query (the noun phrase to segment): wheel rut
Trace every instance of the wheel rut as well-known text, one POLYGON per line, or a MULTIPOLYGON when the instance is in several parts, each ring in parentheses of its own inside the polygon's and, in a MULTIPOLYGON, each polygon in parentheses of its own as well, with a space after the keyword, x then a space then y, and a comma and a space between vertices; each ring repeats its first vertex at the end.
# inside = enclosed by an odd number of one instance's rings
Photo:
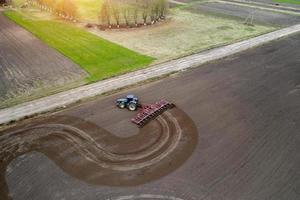
POLYGON ((192 121, 184 112, 177 108, 174 108, 165 112, 139 130, 139 134, 126 138, 122 138, 118 137, 106 130, 90 122, 74 117, 64 115, 56 116, 20 127, 13 128, 2 133, 0 137, 0 171, 1 196, 8 198, 5 180, 6 167, 12 160, 21 155, 29 152, 36 151, 43 153, 68 174, 81 180, 93 184, 116 186, 138 185, 161 177, 169 173, 179 167, 191 154, 196 146, 197 138, 197 133, 196 128, 192 121))

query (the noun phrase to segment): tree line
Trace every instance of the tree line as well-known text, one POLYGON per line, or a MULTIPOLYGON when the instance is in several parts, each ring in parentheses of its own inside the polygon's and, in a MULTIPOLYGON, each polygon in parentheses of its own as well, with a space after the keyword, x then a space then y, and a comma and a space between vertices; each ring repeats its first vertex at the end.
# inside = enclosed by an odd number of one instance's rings
POLYGON ((0 0, 0 5, 9 4, 10 2, 10 0, 0 0))
POLYGON ((167 13, 168 5, 167 0, 103 0, 102 6, 100 10, 99 21, 102 26, 106 26, 110 27, 115 24, 118 28, 122 24, 126 24, 127 27, 131 24, 135 24, 137 26, 141 23, 145 25, 149 23, 153 24, 160 20, 165 19, 167 13))
MULTIPOLYGON (((110 28, 113 26, 119 27, 122 25, 129 26, 133 25, 137 26, 141 24, 147 25, 148 24, 153 24, 161 20, 165 19, 167 13, 168 7, 168 0, 102 0, 102 5, 100 9, 98 14, 100 26, 108 27, 110 28)), ((79 15, 76 3, 72 0, 27 0, 27 4, 38 7, 43 10, 54 13, 54 14, 65 19, 74 20, 79 18, 79 15)), ((1 2, 8 0, 0 0, 1 2)))
POLYGON ((77 7, 73 0, 27 0, 27 3, 34 6, 38 6, 41 10, 45 10, 53 13, 63 18, 73 20, 78 17, 78 14, 77 7))

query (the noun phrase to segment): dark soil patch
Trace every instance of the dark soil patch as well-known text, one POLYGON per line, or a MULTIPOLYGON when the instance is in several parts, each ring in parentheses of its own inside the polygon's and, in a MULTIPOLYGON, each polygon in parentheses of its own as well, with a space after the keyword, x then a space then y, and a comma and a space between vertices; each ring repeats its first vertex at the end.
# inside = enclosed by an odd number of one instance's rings
POLYGON ((31 34, 6 18, 0 12, 0 100, 2 101, 14 98, 20 95, 29 96, 42 89, 44 92, 81 80, 88 74, 78 66, 65 57, 49 47, 40 41, 31 34))
POLYGON ((196 129, 190 118, 183 112, 176 108, 165 112, 152 121, 140 130, 139 134, 131 137, 123 138, 118 137, 94 124, 81 119, 67 116, 54 116, 48 119, 11 130, 1 134, 0 141, 1 150, 0 155, 0 179, 0 195, 1 199, 9 199, 5 179, 6 166, 16 157, 31 151, 38 151, 43 153, 50 158, 67 173, 79 179, 91 184, 117 186, 125 186, 141 184, 158 178, 169 173, 179 167, 191 154, 195 148, 197 137, 196 129))

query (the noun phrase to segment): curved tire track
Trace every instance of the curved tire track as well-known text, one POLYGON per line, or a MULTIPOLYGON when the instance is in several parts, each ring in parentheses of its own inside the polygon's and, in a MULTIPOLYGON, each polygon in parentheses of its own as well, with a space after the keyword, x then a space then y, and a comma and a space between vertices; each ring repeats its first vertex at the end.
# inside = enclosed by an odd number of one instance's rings
POLYGON ((33 124, 29 124, 22 128, 18 127, 7 131, 0 136, 0 143, 1 149, 0 153, 1 165, 1 188, 3 196, 7 189, 4 178, 6 166, 16 157, 31 151, 40 151, 49 157, 67 173, 84 181, 94 184, 117 185, 135 185, 155 179, 167 174, 181 165, 189 156, 195 147, 197 139, 196 129, 192 122, 185 113, 176 108, 163 113, 140 130, 139 134, 128 138, 120 138, 115 136, 111 133, 89 122, 76 118, 68 116, 55 116, 49 119, 33 124))

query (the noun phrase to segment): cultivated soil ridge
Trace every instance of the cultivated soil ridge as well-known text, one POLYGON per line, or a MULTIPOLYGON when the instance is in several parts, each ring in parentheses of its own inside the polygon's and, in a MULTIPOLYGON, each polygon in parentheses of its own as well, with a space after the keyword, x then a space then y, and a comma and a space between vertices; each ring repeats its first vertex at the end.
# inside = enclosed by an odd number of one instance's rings
POLYGON ((77 102, 82 99, 88 98, 132 85, 150 79, 194 67, 198 67, 202 64, 229 56, 240 52, 278 39, 295 33, 300 32, 300 24, 298 24, 272 32, 253 38, 232 44, 185 57, 160 64, 147 68, 115 77, 92 84, 80 87, 29 102, 24 103, 8 108, 0 110, 0 124, 6 124, 10 122, 22 119, 26 117, 53 110, 58 108, 62 108, 70 104, 77 102))

